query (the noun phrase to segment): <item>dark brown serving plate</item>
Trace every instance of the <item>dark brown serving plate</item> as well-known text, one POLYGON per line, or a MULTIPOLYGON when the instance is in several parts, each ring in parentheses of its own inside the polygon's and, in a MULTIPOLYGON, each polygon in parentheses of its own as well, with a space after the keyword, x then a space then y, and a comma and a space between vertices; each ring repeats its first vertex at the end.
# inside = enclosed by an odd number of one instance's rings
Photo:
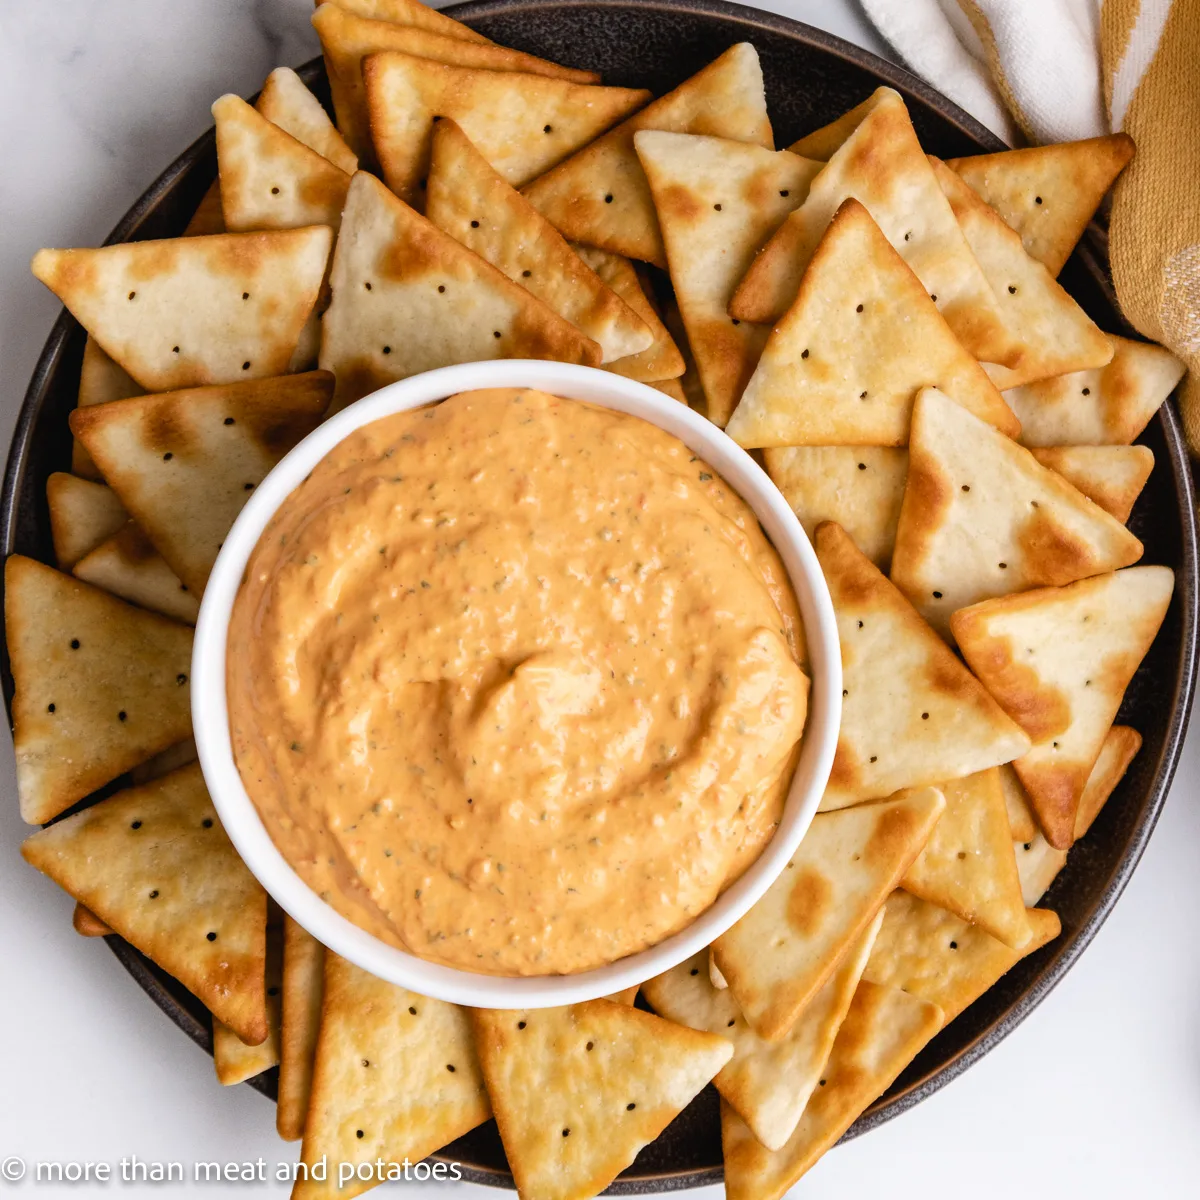
MULTIPOLYGON (((1176 571, 1177 591, 1161 633, 1130 687, 1118 719, 1140 730, 1145 742, 1131 769, 1043 902, 1062 918, 1062 937, 1022 962, 927 1046, 889 1091, 858 1120, 846 1137, 865 1133, 941 1088, 997 1044, 1037 1006, 1086 948, 1123 890, 1144 850, 1168 791, 1185 733, 1193 691, 1197 614, 1197 547, 1190 472, 1177 418, 1167 405, 1139 439, 1155 451, 1156 468, 1129 524, 1146 546, 1145 562, 1169 564, 1176 571)), ((833 118, 885 83, 903 93, 924 146, 944 158, 1003 148, 996 138, 944 97, 910 74, 838 38, 782 17, 712 0, 487 0, 447 10, 496 41, 568 64, 601 70, 607 83, 649 87, 661 95, 735 42, 751 40, 761 56, 777 144, 783 146, 833 118)), ((1 549, 53 561, 44 481, 53 470, 70 469, 69 412, 74 407, 84 334, 65 311, 53 327, 28 389, 11 447, 0 510, 1 549)), ((670 1190, 717 1182, 722 1174, 716 1095, 710 1087, 628 1168, 611 1190, 620 1193, 670 1190)), ((216 157, 211 130, 182 154, 143 195, 107 239, 115 242, 178 235, 215 175, 216 157)), ((107 938, 111 949, 157 1004, 202 1048, 211 1050, 209 1015, 198 1001, 116 936, 107 938)), ((1085 244, 1061 275, 1064 284, 1103 329, 1131 334, 1120 317, 1098 252, 1085 244)), ((438 1155, 463 1164, 465 1178, 483 1183, 512 1186, 495 1127, 489 1122, 438 1155)), ((324 98, 327 88, 319 59, 302 68, 302 75, 324 98)), ((275 1071, 252 1081, 252 1086, 274 1098, 275 1071)), ((11 705, 12 683, 5 651, 2 661, 5 700, 11 705)))

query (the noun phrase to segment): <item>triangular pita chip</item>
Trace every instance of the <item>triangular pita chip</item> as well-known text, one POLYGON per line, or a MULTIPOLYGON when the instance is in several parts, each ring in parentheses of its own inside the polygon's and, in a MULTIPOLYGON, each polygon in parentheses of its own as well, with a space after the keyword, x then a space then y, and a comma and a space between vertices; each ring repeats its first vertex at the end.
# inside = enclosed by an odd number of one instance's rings
POLYGON ((326 1197, 348 1200, 388 1178, 389 1165, 419 1161, 486 1120, 490 1112, 466 1010, 380 980, 327 950, 325 954, 322 1014, 300 1162, 312 1166, 325 1157, 330 1165, 325 1180, 299 1178, 292 1193, 294 1200, 315 1200, 326 1197), (339 1187, 336 1163, 364 1166, 364 1173, 339 1187), (383 1174, 365 1168, 383 1160, 383 1174))
POLYGON ((989 363, 985 369, 999 388, 1005 389, 1069 372, 1103 366, 1112 359, 1112 343, 1058 283, 1045 266, 1027 254, 1018 235, 964 181, 940 160, 930 157, 931 166, 960 227, 993 292, 1001 318, 1019 350, 1007 367, 989 363))
POLYGON ((643 382, 675 381, 685 371, 685 362, 652 299, 653 292, 650 280, 642 278, 641 270, 627 258, 601 249, 575 243, 571 246, 579 256, 609 287, 613 289, 650 329, 652 337, 651 346, 639 353, 605 364, 606 370, 643 382))
POLYGON ((891 246, 866 209, 856 200, 848 199, 828 225, 788 311, 772 329, 758 365, 726 430, 744 447, 857 444, 898 446, 907 443, 914 400, 922 387, 938 386, 969 410, 1010 436, 1018 433, 1019 424, 977 361, 965 350, 925 292, 922 284, 891 246))
POLYGON ((818 813, 795 854, 763 897, 712 945, 714 960, 754 1032, 774 1042, 785 1036, 860 937, 924 845, 945 805, 941 793, 927 788, 881 802, 832 813, 818 813))
POLYGON ((1033 747, 1013 763, 1049 842, 1060 849, 1068 849, 1074 839, 1074 821, 1079 800, 1128 685, 1156 635, 1172 598, 1174 574, 1167 566, 1143 566, 1101 575, 1059 588, 1047 588, 986 601, 955 613, 950 626, 968 663, 1005 710, 1031 735, 1033 747))
POLYGON ((1032 838, 1036 831, 1036 820, 1026 792, 1010 762, 1000 766, 998 770, 1012 837, 1015 842, 1023 842, 1032 838))
POLYGON ((1162 347, 1109 334, 1115 356, 1106 367, 1077 372, 1010 390, 1004 396, 1021 422, 1021 441, 1027 445, 1040 447, 1073 444, 1132 444, 1181 379, 1185 369, 1182 363, 1162 347))
POLYGON ((146 786, 125 790, 26 839, 21 854, 134 946, 188 988, 245 1041, 256 1045, 268 1035, 265 1001, 266 895, 235 851, 216 816, 198 765, 188 766, 146 786))
POLYGON ((820 162, 827 162, 877 104, 876 96, 872 95, 834 120, 799 139, 788 148, 792 152, 820 162))
POLYGON ((783 151, 778 153, 753 144, 694 135, 648 130, 634 134, 635 149, 650 186, 676 298, 705 393, 708 419, 724 428, 756 366, 770 328, 738 321, 726 313, 734 289, 760 247, 789 212, 802 201, 820 165, 783 151))
POLYGON ((360 171, 352 182, 332 270, 333 301, 322 319, 321 365, 337 375, 335 410, 386 384, 442 365, 499 358, 535 358, 598 365, 601 348, 522 288, 396 198, 375 177, 360 171))
POLYGON ((766 107, 762 75, 757 53, 750 43, 738 43, 673 90, 524 189, 531 202, 569 238, 666 268, 667 262, 650 190, 634 149, 634 133, 643 130, 658 130, 718 137, 773 148, 774 142, 766 107))
POLYGON ((476 1009, 472 1013, 480 1061, 505 1151, 519 1195, 544 1200, 586 1200, 602 1192, 725 1065, 733 1053, 733 1045, 719 1036, 687 1028, 605 999, 562 1008, 508 1011, 476 1009))
POLYGON ((427 219, 493 265, 601 346, 605 363, 647 350, 654 340, 649 326, 575 253, 554 227, 493 169, 454 121, 444 117, 434 122, 433 146, 425 205, 427 219))
POLYGON ((901 448, 837 446, 799 446, 767 449, 764 454, 769 475, 800 520, 811 540, 818 525, 825 520, 837 522, 866 556, 885 572, 891 557, 907 471, 907 452, 901 448))
POLYGON ((387 186, 405 201, 420 207, 422 186, 428 174, 433 120, 440 116, 453 119, 502 178, 516 187, 538 176, 647 102, 651 94, 643 90, 601 87, 515 72, 461 68, 394 51, 371 55, 362 63, 373 141, 387 186))
POLYGON ((194 626, 199 610, 198 599, 171 569, 139 527, 133 521, 127 521, 119 530, 76 563, 72 572, 76 577, 112 593, 131 603, 194 626))
POLYGON ((1030 937, 1012 845, 1012 835, 997 768, 939 784, 947 807, 924 848, 901 881, 901 886, 911 893, 940 906, 977 925, 1010 946, 1020 949, 1030 937))
POLYGON ((881 910, 783 1040, 767 1042, 751 1029, 728 988, 718 990, 709 979, 707 949, 643 986, 646 998, 660 1015, 690 1027, 719 1034, 734 1043, 734 1056, 713 1081, 718 1091, 749 1125, 762 1144, 778 1150, 792 1133, 827 1061, 835 1036, 846 1015, 882 918, 881 910))
POLYGON ((1018 951, 953 914, 904 891, 896 891, 887 903, 883 922, 863 976, 876 985, 898 988, 938 1006, 948 1024, 986 991, 1017 962, 1057 937, 1062 928, 1054 912, 1032 908, 1026 913, 1033 937, 1018 951))
MULTIPOLYGON (((88 335, 83 352, 77 406, 84 407, 141 394, 145 390, 103 351, 93 337, 88 335)), ((90 480, 101 480, 100 472, 79 443, 73 442, 71 473, 90 480)))
POLYGON ((269 120, 236 95, 226 94, 211 105, 215 121, 220 187, 225 225, 231 231, 292 229, 321 223, 337 229, 351 176, 269 120))
POLYGON ((144 388, 155 391, 265 377, 285 372, 303 326, 317 298, 333 235, 326 225, 309 228, 125 243, 93 249, 39 250, 32 262, 33 274, 48 286, 115 360, 144 388))
POLYGON ((156 394, 73 411, 70 424, 142 530, 193 596, 199 599, 219 549, 251 491, 288 450, 319 423, 333 393, 333 378, 323 371, 252 382, 156 394))
POLYGON ((80 936, 89 937, 98 937, 112 935, 114 931, 85 906, 77 902, 73 910, 72 923, 74 929, 80 936))
POLYGON ((213 1054, 215 1071, 220 1085, 229 1086, 243 1082, 277 1065, 280 1060, 282 947, 282 930, 276 925, 268 924, 266 939, 266 961, 265 965, 267 1037, 256 1044, 245 1043, 232 1028, 214 1016, 212 1024, 213 1054))
POLYGON ((803 275, 835 213, 851 196, 865 206, 889 242, 907 264, 968 352, 985 361, 1007 363, 1017 349, 1003 322, 994 295, 960 228, 918 141, 902 98, 890 88, 877 89, 868 112, 814 181, 805 202, 782 225, 763 250, 736 291, 730 306, 731 315, 750 321, 774 321, 790 307, 803 275))
POLYGON ((46 490, 53 545, 58 566, 66 571, 128 521, 128 515, 114 492, 104 484, 90 481, 62 472, 54 472, 47 479, 46 490))
POLYGON ((780 1150, 772 1151, 763 1146, 727 1103, 722 1102, 721 1118, 726 1200, 780 1200, 792 1187, 890 1085, 939 1029, 943 1020, 940 1008, 898 989, 882 987, 862 980, 832 1048, 821 1080, 790 1139, 780 1150))
POLYGON ((226 233, 218 178, 214 179, 201 198, 182 234, 183 237, 198 237, 226 233))
MULTIPOLYGON (((421 29, 465 41, 489 45, 493 43, 470 27, 416 0, 337 0, 338 7, 362 17, 421 29)), ((315 0, 316 6, 320 7, 324 0, 315 0)))
POLYGON ((5 628, 15 691, 12 705, 18 791, 22 816, 29 823, 42 824, 146 758, 189 736, 191 729, 187 683, 192 645, 192 630, 155 614, 138 610, 108 594, 25 557, 14 554, 5 565, 5 628))
POLYGON ((1119 133, 1086 140, 1013 150, 949 160, 948 164, 1020 235, 1028 254, 1042 263, 1057 276, 1115 178, 1134 155, 1134 142, 1127 134, 1119 133))
POLYGON ((357 168, 357 157, 337 131, 320 102, 291 68, 279 67, 270 73, 254 106, 262 116, 320 155, 342 171, 352 175, 357 168))
POLYGON ((858 550, 841 527, 830 522, 817 528, 816 548, 837 618, 843 664, 843 711, 835 760, 821 808, 836 808, 887 795, 899 789, 959 778, 1011 760, 1029 748, 1029 740, 894 586, 858 550))
POLYGON ((441 63, 484 70, 518 72, 586 84, 598 81, 596 73, 561 67, 538 58, 487 42, 466 40, 457 34, 448 37, 444 31, 365 18, 336 4, 322 4, 311 18, 321 42, 338 127, 352 151, 368 164, 375 159, 362 66, 364 58, 377 52, 396 51, 441 63))
POLYGON ((1154 453, 1148 446, 1068 446, 1033 448, 1031 452, 1038 462, 1059 474, 1086 496, 1120 522, 1125 523, 1154 466, 1154 453))
POLYGON ((293 1141, 302 1137, 310 1098, 324 987, 324 947, 286 914, 283 929, 282 1003, 279 1076, 276 1124, 278 1133, 284 1140, 293 1141))
POLYGON ((1044 585, 1058 585, 1137 562, 1143 546, 1126 528, 1056 473, 1038 463, 1029 451, 1003 436, 933 388, 922 391, 915 404, 909 450, 909 468, 891 568, 891 578, 932 625, 944 634, 952 611, 985 599, 1044 585))

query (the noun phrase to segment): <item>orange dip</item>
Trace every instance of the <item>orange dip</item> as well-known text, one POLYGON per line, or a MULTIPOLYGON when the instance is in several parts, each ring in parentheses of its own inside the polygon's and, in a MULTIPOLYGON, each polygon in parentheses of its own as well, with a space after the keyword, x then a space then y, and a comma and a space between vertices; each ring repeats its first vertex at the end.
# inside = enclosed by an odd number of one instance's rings
POLYGON ((429 408, 381 419, 346 438, 282 504, 250 558, 229 629, 227 688, 236 759, 242 778, 277 847, 314 890, 359 926, 426 959, 487 973, 517 975, 579 972, 646 948, 685 926, 758 856, 778 822, 806 717, 808 681, 799 664, 801 633, 796 603, 781 564, 747 505, 678 439, 640 419, 536 392, 497 389, 460 394, 429 408))

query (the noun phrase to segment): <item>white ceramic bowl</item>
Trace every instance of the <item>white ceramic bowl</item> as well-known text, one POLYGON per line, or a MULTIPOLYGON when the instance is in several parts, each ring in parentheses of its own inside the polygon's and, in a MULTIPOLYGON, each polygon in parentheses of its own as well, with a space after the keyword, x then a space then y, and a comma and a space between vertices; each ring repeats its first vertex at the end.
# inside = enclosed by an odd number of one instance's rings
POLYGON ((773 882, 799 844, 815 813, 832 766, 841 714, 841 659, 833 609, 814 551, 793 512, 757 463, 718 428, 682 404, 645 385, 593 368, 539 361, 509 360, 473 363, 439 369, 387 386, 336 414, 295 447, 258 486, 226 539, 207 584, 196 629, 191 676, 191 703, 196 742, 205 779, 225 829, 251 871, 283 909, 326 946, 375 975, 428 996, 474 1007, 519 1008, 548 1007, 596 998, 645 981, 695 954, 740 918, 773 882), (799 600, 813 679, 802 751, 779 828, 756 862, 712 905, 683 930, 648 949, 597 969, 573 975, 511 978, 475 973, 436 964, 389 946, 348 921, 314 893, 277 850, 242 783, 233 756, 226 700, 226 643, 228 622, 245 567, 262 531, 279 506, 333 448, 355 430, 382 417, 429 404, 465 390, 501 386, 534 388, 641 417, 676 436, 714 467, 753 509, 785 566, 799 600))

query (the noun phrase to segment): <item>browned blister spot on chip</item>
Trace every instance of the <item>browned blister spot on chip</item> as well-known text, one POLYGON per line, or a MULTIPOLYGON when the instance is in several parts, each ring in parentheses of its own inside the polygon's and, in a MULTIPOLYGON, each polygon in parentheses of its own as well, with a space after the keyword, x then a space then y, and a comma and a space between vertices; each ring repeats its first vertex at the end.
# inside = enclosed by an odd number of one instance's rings
POLYGON ((819 870, 805 864, 796 872, 787 907, 788 923, 802 936, 811 938, 815 935, 826 918, 834 898, 834 888, 831 881, 819 870))

